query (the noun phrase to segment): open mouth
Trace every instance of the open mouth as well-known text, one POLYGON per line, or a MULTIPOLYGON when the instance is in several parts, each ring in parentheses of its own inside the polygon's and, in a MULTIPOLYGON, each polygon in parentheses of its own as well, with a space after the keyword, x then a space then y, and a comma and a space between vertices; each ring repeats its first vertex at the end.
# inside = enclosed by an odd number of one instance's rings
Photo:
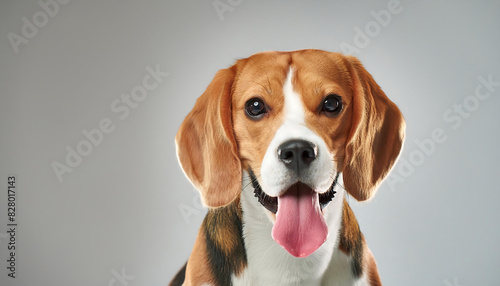
MULTIPOLYGON (((278 197, 272 197, 268 195, 264 192, 259 184, 257 179, 254 174, 250 169, 249 171, 250 176, 254 190, 254 196, 258 198, 258 200, 261 204, 264 207, 272 213, 276 214, 278 210, 278 197)), ((331 186, 328 191, 319 195, 319 201, 320 209, 322 210, 331 202, 335 195, 336 191, 333 190, 337 184, 340 173, 337 174, 331 186)), ((302 183, 295 183, 291 188, 295 187, 296 185, 302 183)))
POLYGON ((249 171, 254 189, 255 196, 264 207, 276 215, 272 230, 272 238, 294 257, 307 257, 317 250, 328 239, 328 228, 322 211, 332 200, 336 192, 334 190, 338 180, 339 175, 338 173, 328 191, 322 194, 317 193, 307 185, 301 182, 296 183, 287 189, 285 193, 277 197, 271 197, 264 193, 257 180, 253 172, 249 171))

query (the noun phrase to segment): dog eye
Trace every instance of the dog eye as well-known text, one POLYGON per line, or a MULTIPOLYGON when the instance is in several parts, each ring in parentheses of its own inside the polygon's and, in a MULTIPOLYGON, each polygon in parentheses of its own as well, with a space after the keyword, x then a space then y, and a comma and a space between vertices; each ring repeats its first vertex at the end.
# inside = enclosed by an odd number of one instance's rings
POLYGON ((324 111, 327 116, 334 116, 338 114, 339 114, 342 109, 342 102, 341 97, 335 94, 331 94, 327 95, 322 104, 322 109, 320 110, 324 111))
POLYGON ((258 98, 253 98, 249 100, 248 100, 245 105, 246 114, 252 119, 260 119, 267 111, 265 103, 260 99, 258 98))

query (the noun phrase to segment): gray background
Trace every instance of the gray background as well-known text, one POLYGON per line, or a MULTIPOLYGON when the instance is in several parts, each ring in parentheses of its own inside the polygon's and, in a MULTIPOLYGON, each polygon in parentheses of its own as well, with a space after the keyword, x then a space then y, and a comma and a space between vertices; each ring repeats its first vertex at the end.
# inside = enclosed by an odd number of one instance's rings
POLYGON ((494 87, 488 100, 473 99, 480 77, 500 81, 500 1, 400 1, 400 13, 392 14, 390 23, 377 29, 371 11, 387 10, 388 1, 279 1, 219 0, 232 8, 219 15, 212 1, 74 1, 58 5, 58 12, 15 50, 8 36, 10 32, 23 36, 23 16, 32 23, 35 14, 43 24, 43 9, 37 1, 1 1, 0 10, 0 285, 165 285, 188 257, 205 212, 194 189, 183 176, 175 158, 174 136, 181 122, 218 69, 227 67, 236 60, 260 51, 311 48, 340 51, 342 42, 353 45, 357 29, 372 28, 369 44, 352 54, 359 57, 388 95, 402 110, 407 122, 407 137, 401 158, 393 172, 401 180, 383 184, 374 200, 361 204, 350 200, 368 243, 374 253, 385 285, 500 285, 499 177, 500 86, 494 87), (60 183, 51 165, 55 161, 65 164, 66 146, 73 148, 86 139, 82 131, 98 128, 102 118, 109 118, 115 127, 60 183), (6 192, 8 174, 17 174, 18 188, 18 267, 16 280, 7 277, 6 192), (142 84, 148 66, 170 73, 123 121, 110 107, 113 102, 142 84), (442 118, 464 100, 472 111, 460 124, 442 118), (424 153, 417 142, 427 142, 438 127, 447 139, 424 153), (121 282, 115 273, 123 271, 130 277, 121 282))

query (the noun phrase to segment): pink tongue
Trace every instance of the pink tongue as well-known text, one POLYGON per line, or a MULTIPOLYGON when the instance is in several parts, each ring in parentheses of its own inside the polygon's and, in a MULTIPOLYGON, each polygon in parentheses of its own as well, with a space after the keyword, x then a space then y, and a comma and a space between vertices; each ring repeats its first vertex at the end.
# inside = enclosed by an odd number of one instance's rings
POLYGON ((328 229, 323 216, 321 212, 318 200, 318 194, 314 192, 304 184, 298 183, 290 188, 284 195, 278 197, 278 210, 276 216, 276 220, 272 232, 272 238, 288 251, 292 255, 298 257, 305 257, 311 254, 325 242, 328 234, 328 229))

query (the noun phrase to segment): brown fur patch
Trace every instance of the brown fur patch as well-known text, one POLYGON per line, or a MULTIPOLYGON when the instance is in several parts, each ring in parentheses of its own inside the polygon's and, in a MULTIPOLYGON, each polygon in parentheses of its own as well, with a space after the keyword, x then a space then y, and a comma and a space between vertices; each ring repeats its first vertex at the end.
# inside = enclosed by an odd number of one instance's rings
MULTIPOLYGON (((218 208, 209 210, 203 224, 204 224, 207 235, 207 239, 210 239, 225 255, 229 255, 235 252, 241 245, 242 240, 239 229, 242 217, 239 197, 234 202, 227 206, 222 208, 218 208)), ((236 268, 240 269, 243 265, 236 268)))
POLYGON ((190 257, 187 263, 185 276, 185 280, 183 286, 196 286, 201 285, 204 283, 212 284, 215 279, 209 265, 208 257, 208 253, 206 247, 204 226, 202 225, 199 232, 196 240, 190 257))
POLYGON ((340 234, 339 249, 347 255, 351 257, 352 261, 351 263, 351 267, 354 277, 360 277, 364 271, 363 264, 363 260, 364 238, 359 228, 359 226, 353 212, 352 211, 346 200, 344 200, 343 212, 342 217, 342 226, 340 234))
POLYGON ((243 238, 242 222, 241 220, 242 214, 239 197, 232 203, 224 208, 210 209, 203 223, 209 265, 214 278, 214 285, 230 285, 232 274, 239 276, 247 264, 246 253, 243 238))
POLYGON ((180 286, 184 283, 185 279, 185 274, 186 272, 187 262, 178 272, 171 281, 168 286, 180 286))
POLYGON ((242 213, 238 198, 229 205, 221 208, 210 209, 205 218, 201 227, 190 258, 187 264, 185 285, 201 285, 205 283, 222 286, 230 284, 232 274, 239 275, 243 271, 247 264, 246 256, 242 232, 242 225, 241 221, 242 213))
POLYGON ((372 253, 368 247, 365 242, 363 242, 365 253, 363 261, 364 269, 366 269, 366 272, 367 278, 370 284, 370 286, 382 286, 381 280, 378 271, 376 263, 372 253))

